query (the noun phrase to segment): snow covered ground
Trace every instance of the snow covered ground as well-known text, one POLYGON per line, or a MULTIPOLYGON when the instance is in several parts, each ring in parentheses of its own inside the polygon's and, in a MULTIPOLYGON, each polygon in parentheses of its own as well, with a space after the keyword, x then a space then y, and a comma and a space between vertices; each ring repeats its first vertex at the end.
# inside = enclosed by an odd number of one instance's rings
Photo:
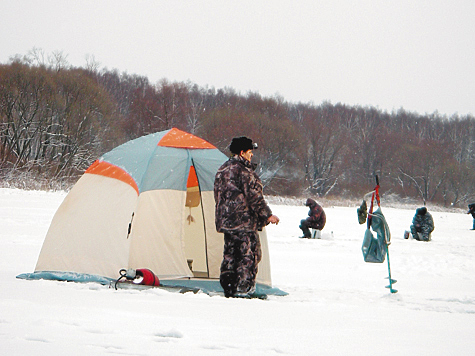
POLYGON ((467 355, 475 353, 475 231, 470 231, 472 220, 470 215, 429 210, 433 213, 435 225, 432 242, 427 243, 403 239, 403 233, 410 225, 415 209, 385 208, 383 195, 382 208, 392 233, 390 252, 392 275, 398 281, 394 287, 400 292, 392 295, 386 287, 387 264, 368 264, 363 261, 361 246, 366 225, 358 225, 356 213, 357 201, 353 207, 324 206, 328 218, 322 240, 300 240, 298 222, 308 214, 306 206, 271 205, 273 212, 281 218, 280 225, 268 227, 273 285, 290 293, 284 297, 271 296, 267 301, 231 299, 199 293, 178 294, 159 289, 149 290, 116 290, 96 284, 20 280, 15 278, 18 274, 33 271, 49 224, 65 193, 42 192, 0 189, 0 243, 0 354, 5 355, 300 355, 467 355))

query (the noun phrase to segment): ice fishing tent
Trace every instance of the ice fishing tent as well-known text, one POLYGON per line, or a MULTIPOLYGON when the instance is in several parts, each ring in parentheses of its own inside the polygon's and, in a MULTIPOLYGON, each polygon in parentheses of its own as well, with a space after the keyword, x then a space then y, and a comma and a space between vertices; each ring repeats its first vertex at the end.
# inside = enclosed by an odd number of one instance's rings
MULTIPOLYGON (((121 268, 137 269, 142 268, 151 269, 161 280, 174 279, 217 279, 223 252, 223 235, 216 232, 214 215, 215 207, 213 188, 215 174, 227 157, 207 141, 175 128, 148 135, 128 142, 105 154, 91 165, 70 191, 57 211, 48 230, 34 273, 53 272, 55 276, 61 276, 57 272, 72 272, 76 275, 100 276, 117 279, 121 268)), ((264 230, 260 235, 263 255, 257 279, 260 284, 271 286, 271 279, 267 240, 264 230)))

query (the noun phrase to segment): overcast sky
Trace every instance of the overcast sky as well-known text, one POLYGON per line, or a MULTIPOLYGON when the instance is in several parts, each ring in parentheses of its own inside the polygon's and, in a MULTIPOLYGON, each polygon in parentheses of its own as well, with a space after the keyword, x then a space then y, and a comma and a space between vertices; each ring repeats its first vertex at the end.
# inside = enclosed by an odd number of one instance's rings
POLYGON ((0 63, 5 63, 15 54, 27 54, 34 46, 47 52, 62 51, 72 65, 86 66, 86 56, 93 56, 101 67, 146 76, 154 83, 163 78, 173 81, 190 81, 199 85, 218 88, 231 87, 244 94, 251 91, 267 96, 279 95, 290 102, 337 103, 377 107, 389 111, 401 108, 423 114, 437 111, 441 114, 475 115, 475 0, 395 0, 377 0, 243 1, 185 1, 173 0, 123 1, 85 0, 77 1, 55 0, 28 1, 22 0, 0 0, 0 63))

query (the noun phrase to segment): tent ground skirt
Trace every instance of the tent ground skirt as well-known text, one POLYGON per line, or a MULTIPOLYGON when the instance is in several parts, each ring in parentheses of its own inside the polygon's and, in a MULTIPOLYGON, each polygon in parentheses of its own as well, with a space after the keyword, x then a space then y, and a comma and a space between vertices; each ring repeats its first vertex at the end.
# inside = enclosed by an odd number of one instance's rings
MULTIPOLYGON (((46 280, 52 280, 73 282, 86 283, 100 283, 98 284, 113 286, 116 280, 111 278, 101 276, 70 272, 55 272, 41 271, 43 272, 24 273, 17 276, 18 279, 37 280, 43 279, 46 280)), ((160 280, 160 287, 168 288, 183 289, 187 289, 195 291, 201 291, 209 295, 219 294, 223 294, 223 290, 218 279, 192 278, 177 278, 179 279, 160 280)), ((256 283, 256 294, 282 296, 288 295, 288 293, 277 288, 265 285, 261 283, 256 283)), ((156 287, 146 286, 130 283, 124 283, 129 287, 139 289, 158 288, 156 287)))

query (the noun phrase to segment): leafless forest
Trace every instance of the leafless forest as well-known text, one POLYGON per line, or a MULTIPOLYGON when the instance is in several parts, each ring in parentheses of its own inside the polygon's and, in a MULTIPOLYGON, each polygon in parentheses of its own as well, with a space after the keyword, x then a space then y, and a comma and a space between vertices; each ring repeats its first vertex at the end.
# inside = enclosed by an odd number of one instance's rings
POLYGON ((260 145, 255 156, 259 164, 258 172, 264 182, 266 194, 274 195, 329 197, 360 197, 374 186, 374 175, 378 174, 385 194, 448 206, 462 206, 475 199, 474 173, 475 161, 475 119, 472 115, 447 117, 439 114, 423 115, 399 109, 390 113, 375 108, 326 103, 291 103, 280 97, 265 97, 253 92, 242 94, 230 88, 219 89, 204 87, 188 82, 171 82, 165 79, 153 84, 146 77, 98 68, 94 61, 81 68, 70 66, 60 52, 49 56, 34 50, 25 56, 16 56, 0 67, 0 185, 26 188, 68 189, 92 162, 104 153, 124 142, 148 134, 176 127, 204 138, 225 152, 232 137, 242 135, 250 137, 260 145))

